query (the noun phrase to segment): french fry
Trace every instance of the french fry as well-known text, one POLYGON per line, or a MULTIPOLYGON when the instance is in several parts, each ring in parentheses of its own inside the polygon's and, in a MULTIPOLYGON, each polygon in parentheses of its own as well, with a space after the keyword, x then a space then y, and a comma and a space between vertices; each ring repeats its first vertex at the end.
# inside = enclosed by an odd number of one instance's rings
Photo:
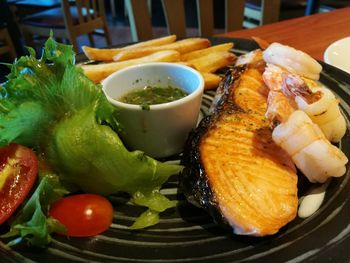
POLYGON ((179 52, 172 50, 167 50, 163 51, 160 51, 144 57, 120 62, 114 62, 101 64, 91 65, 82 65, 81 67, 83 70, 85 75, 90 79, 96 83, 100 82, 108 76, 113 73, 129 66, 147 63, 154 62, 175 62, 179 61, 180 57, 179 52))
POLYGON ((123 48, 106 49, 94 48, 87 46, 82 46, 82 49, 87 58, 91 60, 100 61, 113 61, 113 56, 114 56, 119 53, 122 49, 123 48))
POLYGON ((122 61, 130 59, 142 57, 161 50, 175 50, 182 54, 183 53, 187 53, 196 50, 206 48, 210 46, 210 40, 203 38, 190 38, 182 40, 172 43, 159 46, 154 46, 141 48, 131 49, 126 49, 119 52, 113 57, 113 61, 122 61))
POLYGON ((145 41, 130 45, 123 47, 123 49, 131 49, 148 47, 155 46, 160 46, 168 44, 173 43, 175 42, 177 38, 176 35, 171 35, 167 36, 145 41))
POLYGON ((206 90, 217 88, 219 84, 222 79, 220 76, 212 73, 202 72, 200 72, 203 77, 205 85, 204 88, 206 90))
POLYGON ((208 55, 208 54, 223 51, 228 51, 233 48, 234 44, 232 43, 225 43, 223 44, 215 45, 208 48, 197 50, 187 53, 181 55, 181 61, 186 61, 202 57, 208 55))
POLYGON ((112 73, 128 66, 152 62, 172 62, 177 63, 191 67, 199 71, 203 76, 205 84, 205 89, 212 89, 217 87, 222 79, 222 77, 213 73, 223 67, 233 64, 236 58, 234 54, 228 51, 235 45, 232 43, 224 43, 210 47, 210 40, 202 38, 192 38, 176 41, 176 35, 172 35, 130 45, 122 48, 108 49, 100 49, 84 46, 83 49, 85 53, 90 59, 94 60, 111 61, 113 58, 114 62, 92 65, 85 65, 81 66, 87 76, 96 83, 100 82, 112 73))
POLYGON ((141 48, 153 46, 159 46, 175 42, 176 40, 176 35, 170 35, 168 36, 159 38, 151 40, 145 41, 139 43, 126 46, 122 48, 106 49, 94 48, 86 46, 82 46, 82 49, 85 54, 90 60, 101 61, 113 61, 113 57, 117 54, 122 50, 128 49, 141 48))
POLYGON ((202 57, 187 61, 188 63, 193 64, 196 69, 201 72, 205 72, 212 73, 223 67, 227 66, 233 63, 236 58, 236 57, 233 53, 227 52, 215 52, 202 57))

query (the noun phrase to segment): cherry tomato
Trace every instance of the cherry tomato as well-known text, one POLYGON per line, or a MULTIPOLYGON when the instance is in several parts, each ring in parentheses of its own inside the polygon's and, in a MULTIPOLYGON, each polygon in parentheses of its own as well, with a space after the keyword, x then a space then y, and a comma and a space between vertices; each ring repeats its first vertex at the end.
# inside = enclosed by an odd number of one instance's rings
POLYGON ((30 149, 17 144, 11 144, 0 149, 0 225, 8 219, 23 202, 33 186, 38 174, 38 160, 34 152, 30 149))
POLYGON ((105 198, 101 196, 93 194, 79 194, 62 198, 53 204, 49 212, 49 215, 56 219, 66 226, 68 236, 82 237, 93 236, 105 231, 111 225, 113 216, 113 208, 110 202, 105 198))

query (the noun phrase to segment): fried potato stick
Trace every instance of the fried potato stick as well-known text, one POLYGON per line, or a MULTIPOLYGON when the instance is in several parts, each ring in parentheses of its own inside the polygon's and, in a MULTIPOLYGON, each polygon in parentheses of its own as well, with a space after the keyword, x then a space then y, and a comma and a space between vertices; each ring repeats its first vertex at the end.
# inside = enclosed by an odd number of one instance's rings
POLYGON ((202 72, 200 72, 204 80, 205 85, 204 88, 206 90, 212 89, 216 89, 217 88, 219 84, 222 79, 220 76, 212 73, 202 72))
POLYGON ((182 54, 183 53, 187 53, 195 50, 202 49, 209 47, 211 43, 208 39, 202 38, 189 38, 187 39, 181 40, 173 43, 159 46, 154 46, 141 48, 131 49, 126 49, 119 52, 113 58, 114 61, 122 61, 130 59, 142 57, 161 50, 175 50, 182 54))
POLYGON ((198 71, 212 73, 223 67, 227 66, 231 64, 236 60, 236 56, 232 53, 228 52, 215 52, 202 57, 191 60, 186 61, 193 65, 198 71))
POLYGON ((164 51, 160 51, 144 57, 120 62, 115 62, 93 65, 82 65, 81 67, 83 70, 85 75, 90 79, 96 83, 100 82, 108 76, 113 73, 124 68, 129 66, 148 63, 153 62, 175 62, 179 61, 180 57, 179 52, 172 50, 168 50, 164 51))
POLYGON ((181 55, 181 59, 182 61, 186 61, 202 57, 212 53, 223 51, 228 51, 233 48, 234 44, 232 43, 225 43, 223 44, 215 45, 208 48, 197 50, 187 53, 181 55))
POLYGON ((168 35, 170 36, 163 37, 134 44, 119 48, 106 49, 94 48, 87 46, 82 46, 82 49, 84 53, 90 60, 101 61, 113 61, 113 57, 121 51, 127 49, 131 49, 148 47, 153 46, 159 46, 172 43, 176 41, 176 35, 168 35))

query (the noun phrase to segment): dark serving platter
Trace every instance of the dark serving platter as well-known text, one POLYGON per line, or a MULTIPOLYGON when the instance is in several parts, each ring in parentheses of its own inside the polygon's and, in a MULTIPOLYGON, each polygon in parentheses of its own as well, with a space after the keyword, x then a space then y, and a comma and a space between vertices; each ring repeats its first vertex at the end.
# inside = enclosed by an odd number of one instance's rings
MULTIPOLYGON (((237 236, 218 227, 205 212, 187 203, 178 186, 178 180, 177 176, 172 177, 164 186, 163 191, 169 198, 180 200, 177 208, 171 209, 163 213, 159 224, 144 230, 132 231, 127 228, 143 209, 129 204, 126 197, 122 195, 115 195, 109 197, 115 208, 113 224, 107 231, 100 235, 89 238, 70 238, 54 235, 52 243, 46 248, 42 249, 28 247, 24 244, 10 248, 0 241, 0 262, 132 262, 263 262, 350 262, 350 176, 348 163, 346 175, 332 180, 327 189, 325 199, 319 210, 310 217, 305 219, 297 218, 290 223, 273 236, 258 238, 243 236, 237 236)), ((347 121, 347 132, 339 145, 349 159, 350 150, 350 75, 332 66, 322 63, 323 69, 320 81, 334 91, 340 101, 341 109, 347 121)), ((212 44, 231 41, 235 43, 234 52, 240 54, 257 48, 255 42, 249 40, 212 38, 212 44)), ((202 114, 206 114, 215 92, 207 92, 203 98, 202 109, 202 114)), ((86 60, 85 56, 81 54, 77 56, 78 63, 86 60)), ((301 196, 308 189, 304 187, 299 192, 301 196)))

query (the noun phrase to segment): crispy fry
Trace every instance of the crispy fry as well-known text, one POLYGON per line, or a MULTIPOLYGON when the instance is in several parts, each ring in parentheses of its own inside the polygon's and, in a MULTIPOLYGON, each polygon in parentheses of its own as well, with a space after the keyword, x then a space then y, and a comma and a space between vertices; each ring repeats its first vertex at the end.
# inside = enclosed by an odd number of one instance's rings
POLYGON ((233 43, 225 43, 223 44, 215 45, 208 48, 197 50, 187 53, 181 55, 181 61, 186 61, 202 57, 208 55, 208 54, 223 51, 229 51, 234 46, 233 43))
POLYGON ((219 84, 222 79, 220 76, 212 73, 202 72, 200 72, 203 77, 205 85, 205 90, 217 88, 219 84))
POLYGON ((148 47, 155 46, 160 46, 168 44, 173 43, 175 42, 177 38, 176 35, 170 35, 168 36, 167 36, 150 40, 141 42, 123 47, 123 49, 131 49, 148 47))
POLYGON ((155 46, 140 48, 123 50, 117 53, 112 59, 116 61, 121 61, 140 57, 145 56, 158 51, 163 50, 175 50, 182 54, 190 52, 196 50, 206 48, 210 46, 210 40, 203 38, 190 38, 182 40, 173 43, 159 46, 155 46))
POLYGON ((205 83, 205 89, 212 89, 217 87, 222 78, 221 76, 214 74, 214 72, 223 67, 233 64, 236 58, 234 54, 228 51, 233 47, 234 43, 226 43, 217 45, 210 47, 210 40, 202 38, 192 38, 181 40, 176 42, 176 35, 172 35, 127 46, 122 48, 108 49, 98 49, 85 46, 83 48, 86 55, 91 59, 96 60, 111 61, 112 57, 115 62, 93 65, 85 65, 81 66, 88 77, 96 83, 100 82, 105 78, 112 73, 128 66, 145 63, 154 62, 160 62, 160 61, 177 63, 191 67, 199 71, 203 76, 205 83))
POLYGON ((106 49, 94 48, 87 46, 82 46, 82 49, 87 58, 91 60, 102 61, 112 61, 114 56, 119 53, 122 49, 123 48, 106 49))
POLYGON ((87 57, 91 60, 102 61, 113 61, 113 57, 117 54, 122 50, 128 49, 141 48, 153 46, 159 46, 175 42, 176 40, 176 35, 168 35, 170 36, 163 37, 134 44, 126 46, 122 48, 106 49, 94 48, 86 46, 82 46, 83 51, 87 57))
POLYGON ((229 65, 233 63, 236 58, 236 57, 233 53, 227 52, 215 52, 199 58, 187 61, 188 63, 193 64, 196 69, 201 72, 207 72, 212 73, 221 68, 229 65))
POLYGON ((175 62, 179 61, 180 57, 179 52, 172 50, 168 50, 164 51, 160 51, 144 57, 136 59, 127 60, 127 61, 107 63, 94 65, 84 65, 80 67, 83 69, 85 75, 90 79, 96 83, 98 83, 111 74, 119 70, 129 66, 153 62, 175 62))

